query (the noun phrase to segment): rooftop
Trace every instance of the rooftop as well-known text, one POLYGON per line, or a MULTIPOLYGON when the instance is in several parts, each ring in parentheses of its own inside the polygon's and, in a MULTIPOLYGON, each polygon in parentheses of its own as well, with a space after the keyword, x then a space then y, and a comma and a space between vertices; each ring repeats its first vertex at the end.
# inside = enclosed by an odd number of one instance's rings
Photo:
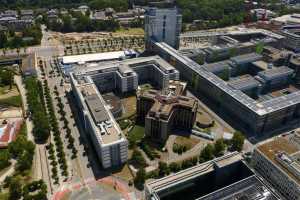
POLYGON ((158 56, 153 56, 149 57, 142 57, 130 59, 128 59, 120 61, 114 61, 101 63, 97 63, 85 64, 85 68, 81 68, 83 67, 81 65, 77 67, 74 71, 76 75, 79 74, 83 74, 81 75, 88 74, 92 74, 92 72, 98 73, 97 70, 113 69, 118 70, 121 74, 131 72, 133 72, 132 69, 133 68, 141 66, 154 64, 157 67, 161 70, 165 72, 172 70, 175 70, 173 66, 172 66, 167 62, 158 56))
POLYGON ((88 81, 83 83, 78 83, 77 88, 82 96, 83 102, 86 106, 88 110, 87 116, 92 118, 93 124, 91 125, 95 128, 97 133, 96 136, 100 144, 110 144, 124 139, 122 132, 118 126, 112 114, 109 109, 109 107, 104 100, 98 91, 94 83, 93 82, 89 83, 88 81))
POLYGON ((294 71, 294 70, 285 66, 280 66, 282 67, 274 67, 271 69, 265 70, 258 73, 258 75, 266 80, 270 80, 278 77, 291 75, 294 71))
POLYGON ((279 162, 277 158, 279 153, 284 153, 290 156, 296 153, 299 153, 299 149, 285 137, 276 137, 258 146, 257 149, 262 153, 275 165, 283 171, 292 179, 300 185, 300 181, 299 177, 295 176, 290 170, 279 162))
POLYGON ((216 164, 222 166, 228 165, 241 160, 241 155, 236 153, 232 153, 232 154, 227 155, 202 164, 197 165, 193 167, 186 169, 176 173, 157 180, 147 181, 147 186, 153 190, 157 191, 165 189, 171 186, 175 183, 179 181, 183 181, 185 180, 194 178, 198 176, 201 176, 201 174, 210 173, 208 172, 214 171, 214 164, 216 164))
POLYGON ((31 70, 35 70, 37 66, 37 62, 36 55, 37 54, 33 53, 22 59, 22 64, 21 69, 22 73, 26 73, 25 74, 30 72, 31 70))
POLYGON ((272 19, 272 21, 281 22, 279 23, 295 24, 300 24, 300 19, 299 14, 287 14, 289 15, 285 15, 272 19))
POLYGON ((74 55, 70 56, 66 56, 62 57, 62 63, 64 64, 81 63, 92 62, 110 60, 114 60, 119 59, 126 56, 125 51, 118 51, 114 52, 98 53, 90 54, 74 55))
POLYGON ((245 199, 268 200, 274 200, 279 199, 277 195, 272 192, 243 162, 240 154, 235 152, 212 160, 181 171, 160 179, 147 181, 146 184, 146 188, 150 193, 153 200, 168 200, 172 199, 199 200, 214 200, 221 199, 228 200, 245 199))
POLYGON ((251 76, 246 76, 239 78, 235 78, 234 80, 230 80, 228 83, 228 85, 235 89, 240 90, 245 90, 250 89, 256 87, 258 87, 260 84, 260 82, 256 80, 256 79, 251 76))
POLYGON ((233 57, 230 59, 231 61, 237 64, 241 64, 251 62, 257 61, 263 58, 262 57, 260 54, 254 53, 248 53, 250 54, 245 54, 233 57))
POLYGON ((172 81, 171 83, 170 81, 169 89, 164 91, 150 90, 142 91, 138 94, 139 98, 146 98, 152 100, 154 103, 150 110, 148 114, 150 117, 154 117, 161 118, 165 120, 168 120, 171 115, 174 108, 180 106, 180 107, 184 107, 188 109, 194 110, 197 108, 197 104, 198 104, 197 100, 191 97, 181 96, 185 89, 186 85, 187 84, 179 81, 172 81))

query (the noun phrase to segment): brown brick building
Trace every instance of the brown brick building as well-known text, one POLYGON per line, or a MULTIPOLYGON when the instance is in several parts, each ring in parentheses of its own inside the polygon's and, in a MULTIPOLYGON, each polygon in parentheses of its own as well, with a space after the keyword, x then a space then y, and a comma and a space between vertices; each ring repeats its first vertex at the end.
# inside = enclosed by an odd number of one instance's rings
POLYGON ((192 129, 194 123, 196 118, 197 111, 198 105, 198 101, 191 97, 183 96, 185 92, 186 84, 182 82, 176 81, 171 81, 168 89, 161 91, 153 90, 139 91, 137 95, 137 114, 140 120, 145 120, 145 134, 151 138, 155 141, 161 142, 165 142, 168 137, 168 135, 172 129, 188 130, 192 129))

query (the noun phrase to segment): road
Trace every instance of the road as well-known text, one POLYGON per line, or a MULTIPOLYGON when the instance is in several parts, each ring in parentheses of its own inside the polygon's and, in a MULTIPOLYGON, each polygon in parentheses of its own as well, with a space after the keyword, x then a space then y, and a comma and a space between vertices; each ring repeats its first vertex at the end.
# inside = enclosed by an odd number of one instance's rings
MULTIPOLYGON (((56 72, 54 64, 52 58, 63 54, 63 47, 58 44, 53 44, 50 38, 52 38, 51 34, 43 29, 43 36, 40 49, 32 48, 31 51, 36 51, 38 56, 44 61, 45 72, 46 76, 45 77, 47 80, 51 95, 53 100, 55 112, 58 120, 60 117, 58 111, 57 100, 55 99, 54 88, 56 86, 58 90, 60 96, 64 105, 64 109, 66 113, 66 117, 69 122, 69 126, 71 130, 71 133, 75 140, 74 145, 78 152, 76 159, 71 159, 72 151, 65 147, 69 144, 65 137, 65 132, 63 128, 64 125, 62 121, 59 121, 59 124, 62 136, 62 140, 64 145, 64 150, 66 154, 66 159, 68 164, 69 176, 67 180, 63 182, 60 182, 60 184, 54 188, 54 192, 58 191, 66 186, 71 184, 80 182, 81 184, 86 185, 86 188, 89 192, 90 188, 85 183, 91 180, 95 180, 95 172, 100 171, 98 164, 96 163, 98 159, 89 159, 91 153, 86 152, 87 141, 83 134, 79 131, 74 118, 72 112, 69 101, 64 92, 71 90, 68 85, 61 85, 62 76, 56 72), (95 163, 98 167, 93 167, 95 163), (54 71, 51 75, 50 71, 54 71)), ((39 72, 39 79, 44 79, 39 72)))
MULTIPOLYGON (((45 146, 45 144, 36 144, 35 154, 33 162, 33 179, 38 180, 43 179, 47 185, 48 189, 48 197, 51 197, 54 191, 58 189, 61 185, 57 186, 53 185, 53 180, 51 179, 50 164, 45 146)), ((84 183, 84 179, 94 177, 92 170, 88 169, 82 170, 83 167, 80 165, 87 166, 87 158, 82 158, 82 156, 78 156, 78 159, 72 160, 70 159, 71 155, 69 151, 67 154, 67 160, 70 171, 70 179, 67 181, 75 181, 82 180, 84 183)), ((53 45, 49 42, 48 37, 50 37, 48 33, 44 32, 43 28, 44 36, 43 34, 42 45, 39 47, 32 47, 28 48, 27 52, 31 53, 36 52, 38 56, 47 62, 51 60, 53 56, 59 55, 61 51, 61 47, 57 45, 53 45)), ((26 95, 26 90, 24 85, 20 76, 15 76, 14 78, 22 99, 24 109, 25 113, 28 109, 26 95)), ((31 120, 27 117, 26 121, 28 137, 28 140, 35 142, 32 133, 33 125, 31 120)), ((53 92, 53 87, 58 83, 58 79, 49 79, 50 87, 53 92)), ((66 110, 70 124, 74 124, 74 120, 70 116, 71 111, 66 110)), ((71 126, 72 134, 76 134, 75 128, 71 126)), ((38 69, 38 79, 42 79, 40 71, 38 69)), ((79 147, 79 141, 75 140, 76 147, 79 147)), ((63 96, 64 92, 62 88, 60 95, 63 96)), ((13 167, 11 171, 10 169, 6 174, 12 173, 13 167)), ((67 105, 66 101, 63 102, 67 105)), ((68 144, 64 144, 65 147, 68 144)), ((65 142, 67 140, 62 140, 65 142)), ((68 108, 66 105, 66 109, 68 108)))

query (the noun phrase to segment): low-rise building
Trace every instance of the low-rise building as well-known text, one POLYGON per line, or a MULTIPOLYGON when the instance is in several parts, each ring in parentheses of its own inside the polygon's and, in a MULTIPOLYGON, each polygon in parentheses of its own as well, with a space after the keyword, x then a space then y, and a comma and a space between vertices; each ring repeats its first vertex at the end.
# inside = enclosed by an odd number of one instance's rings
POLYGON ((93 20, 102 20, 100 21, 105 20, 107 19, 105 12, 106 11, 100 11, 102 10, 98 11, 93 11, 92 15, 89 17, 93 20))
POLYGON ((272 21, 272 23, 282 25, 299 25, 300 23, 300 14, 293 13, 295 14, 291 14, 280 16, 281 17, 274 18, 270 21, 272 21))
POLYGON ((286 48, 290 49, 296 52, 299 52, 300 50, 300 26, 298 25, 293 27, 288 27, 284 28, 281 32, 285 37, 285 43, 284 43, 286 48))
POLYGON ((251 13, 257 16, 255 17, 259 20, 267 20, 272 18, 275 17, 276 14, 270 10, 265 9, 261 8, 256 8, 258 9, 253 9, 252 8, 251 13))
POLYGON ((18 12, 15 10, 5 10, 1 15, 1 17, 13 17, 17 18, 18 16, 18 12))
POLYGON ((137 53, 133 50, 126 50, 124 51, 109 52, 101 53, 86 54, 80 55, 64 56, 60 58, 59 59, 60 65, 62 70, 64 74, 68 75, 68 73, 72 71, 77 65, 83 65, 87 63, 97 63, 109 61, 122 60, 128 58, 133 58, 137 57, 137 53))
POLYGON ((37 61, 36 54, 34 53, 32 54, 31 54, 22 59, 21 71, 23 76, 33 76, 37 75, 37 70, 36 72, 37 66, 37 61))

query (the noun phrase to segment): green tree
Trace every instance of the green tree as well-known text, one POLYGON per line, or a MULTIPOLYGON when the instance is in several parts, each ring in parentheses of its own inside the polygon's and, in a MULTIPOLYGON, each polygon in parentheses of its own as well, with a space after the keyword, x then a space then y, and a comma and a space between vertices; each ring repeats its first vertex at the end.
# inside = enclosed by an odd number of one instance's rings
POLYGON ((171 164, 170 162, 169 168, 171 172, 177 172, 181 170, 181 165, 179 163, 173 162, 171 164))
POLYGON ((219 139, 215 142, 214 149, 214 155, 217 157, 224 154, 224 149, 225 151, 226 146, 223 139, 219 139))
POLYGON ((244 138, 244 136, 241 132, 237 131, 236 131, 233 136, 232 140, 231 141, 232 146, 232 150, 237 151, 242 151, 244 143, 245 136, 244 138))
POLYGON ((170 172, 170 170, 167 164, 168 163, 163 162, 159 162, 159 168, 158 166, 159 172, 159 176, 161 176, 161 177, 169 174, 170 172))
POLYGON ((264 44, 261 42, 259 42, 256 46, 256 50, 255 48, 256 53, 261 54, 263 52, 264 44))
POLYGON ((205 161, 208 161, 214 158, 214 148, 211 144, 207 144, 205 148, 201 151, 200 156, 200 160, 203 161, 201 160, 205 161))
POLYGON ((34 181, 24 186, 23 191, 24 200, 46 200, 47 198, 47 187, 43 180, 38 180, 40 181, 34 181))
POLYGON ((136 149, 133 151, 133 152, 131 160, 132 163, 139 166, 139 167, 143 167, 147 166, 146 162, 141 153, 141 152, 136 149))
POLYGON ((0 48, 2 48, 6 47, 8 41, 6 33, 4 31, 0 31, 0 48))
POLYGON ((141 189, 143 188, 143 183, 144 185, 146 177, 146 173, 144 169, 145 168, 140 168, 137 173, 135 178, 134 179, 134 184, 136 188, 141 189))
POLYGON ((9 160, 10 160, 10 155, 8 150, 6 149, 2 150, 0 150, 0 170, 5 168, 9 166, 11 164, 9 160))
POLYGON ((17 200, 21 199, 22 195, 22 187, 21 182, 19 178, 13 178, 10 180, 9 189, 9 200, 17 200))

